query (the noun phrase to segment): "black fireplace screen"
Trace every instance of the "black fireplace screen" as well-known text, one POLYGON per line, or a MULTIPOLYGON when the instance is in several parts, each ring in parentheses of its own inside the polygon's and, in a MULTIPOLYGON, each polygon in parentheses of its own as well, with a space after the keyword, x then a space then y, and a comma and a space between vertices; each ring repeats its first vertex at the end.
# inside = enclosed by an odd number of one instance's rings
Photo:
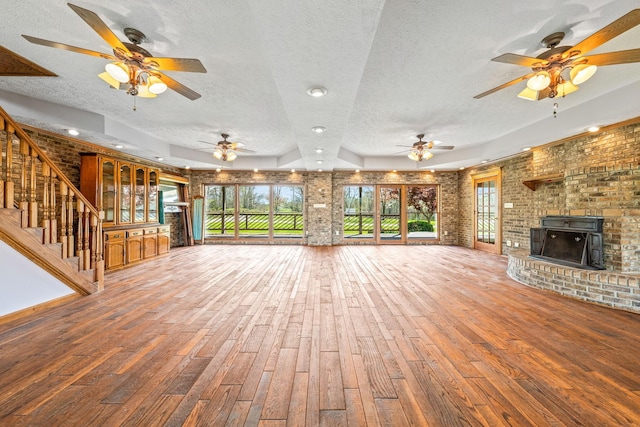
POLYGON ((603 254, 603 235, 602 230, 603 218, 597 217, 551 216, 541 218, 541 227, 530 229, 530 256, 558 263, 581 268, 594 269, 604 269, 603 254))
POLYGON ((587 233, 571 232, 547 229, 542 250, 542 255, 555 259, 583 264, 586 254, 587 233))

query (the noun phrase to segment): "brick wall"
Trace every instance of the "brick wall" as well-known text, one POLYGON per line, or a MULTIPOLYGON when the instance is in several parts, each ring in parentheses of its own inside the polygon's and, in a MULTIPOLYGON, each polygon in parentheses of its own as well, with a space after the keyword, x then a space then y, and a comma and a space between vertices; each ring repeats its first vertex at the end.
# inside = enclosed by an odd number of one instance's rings
POLYGON ((314 246, 322 246, 346 243, 342 237, 343 221, 343 185, 407 184, 438 184, 440 188, 440 241, 418 241, 414 243, 457 244, 458 185, 457 172, 438 173, 422 172, 363 172, 359 173, 342 171, 332 172, 260 172, 256 173, 247 171, 197 171, 193 170, 189 172, 192 196, 203 195, 204 184, 257 184, 261 183, 278 184, 303 184, 305 189, 305 243, 314 246))
POLYGON ((473 204, 472 175, 498 166, 502 171, 502 203, 513 203, 513 209, 502 209, 502 250, 506 255, 514 248, 506 246, 506 241, 517 242, 524 248, 529 248, 529 228, 539 226, 540 218, 547 215, 588 215, 604 217, 604 247, 606 270, 625 272, 640 272, 640 122, 607 129, 598 133, 568 139, 559 143, 536 149, 497 163, 459 172, 459 201, 460 213, 458 227, 460 245, 471 247, 473 243, 473 204), (539 184, 534 192, 522 184, 525 179, 557 173, 563 174, 564 178, 556 182, 539 184))
POLYGON ((567 267, 527 257, 529 251, 519 250, 513 250, 509 256, 507 272, 509 276, 520 282, 534 287, 551 291, 570 297, 598 304, 640 313, 640 276, 633 273, 623 273, 608 271, 592 271, 567 267))
POLYGON ((80 164, 81 162, 80 153, 87 152, 103 154, 107 155, 116 159, 128 161, 135 163, 157 168, 165 172, 176 174, 181 174, 181 169, 126 154, 116 150, 112 150, 76 139, 67 138, 46 132, 40 132, 26 128, 25 131, 38 146, 45 151, 47 155, 56 165, 71 181, 77 187, 79 187, 80 164))

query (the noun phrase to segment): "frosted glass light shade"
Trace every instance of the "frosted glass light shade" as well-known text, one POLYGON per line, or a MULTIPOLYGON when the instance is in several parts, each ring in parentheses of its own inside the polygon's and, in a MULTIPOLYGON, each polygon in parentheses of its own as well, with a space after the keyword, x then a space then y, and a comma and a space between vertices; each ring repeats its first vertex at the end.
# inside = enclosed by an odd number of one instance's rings
POLYGON ((408 158, 414 161, 421 161, 422 159, 421 153, 420 153, 416 151, 412 151, 408 154, 408 158))
POLYGON ((137 88, 138 92, 136 96, 143 98, 155 98, 157 95, 151 92, 148 87, 149 86, 141 84, 137 86, 137 88))
POLYGON ((122 83, 113 78, 113 77, 106 72, 105 72, 98 74, 98 78, 99 77, 106 82, 111 86, 116 89, 121 89, 121 85, 122 83))
POLYGON ((127 66, 123 63, 119 62, 109 63, 105 65, 105 71, 112 77, 116 80, 122 83, 127 83, 129 80, 129 70, 127 66))
POLYGON ((213 157, 219 160, 222 159, 223 155, 223 151, 220 149, 218 148, 217 147, 213 153, 213 157))
POLYGON ((227 154, 227 161, 233 161, 237 158, 237 154, 236 153, 232 151, 228 151, 227 154))
POLYGON ((149 76, 147 83, 148 87, 148 91, 153 94, 160 94, 166 91, 167 90, 167 86, 165 83, 161 81, 161 79, 156 76, 149 76))
POLYGON ((579 88, 570 81, 564 81, 563 83, 559 84, 558 85, 556 91, 557 89, 557 96, 564 96, 569 94, 578 90, 579 88))
POLYGON ((583 83, 593 76, 597 70, 597 66, 593 65, 582 64, 572 68, 570 71, 570 80, 574 85, 578 85, 583 83))
POLYGON ((540 71, 528 80, 527 87, 532 90, 539 91, 544 89, 548 87, 551 81, 549 73, 545 71, 540 71))

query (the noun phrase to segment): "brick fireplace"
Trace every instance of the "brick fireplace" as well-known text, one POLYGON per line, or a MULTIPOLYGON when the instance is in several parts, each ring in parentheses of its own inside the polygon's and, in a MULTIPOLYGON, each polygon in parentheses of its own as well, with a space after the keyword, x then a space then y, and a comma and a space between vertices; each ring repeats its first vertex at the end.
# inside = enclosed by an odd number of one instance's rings
POLYGON ((564 265, 578 268, 599 270, 604 269, 603 244, 603 224, 604 218, 589 216, 546 216, 541 219, 540 227, 530 229, 530 256, 564 265))

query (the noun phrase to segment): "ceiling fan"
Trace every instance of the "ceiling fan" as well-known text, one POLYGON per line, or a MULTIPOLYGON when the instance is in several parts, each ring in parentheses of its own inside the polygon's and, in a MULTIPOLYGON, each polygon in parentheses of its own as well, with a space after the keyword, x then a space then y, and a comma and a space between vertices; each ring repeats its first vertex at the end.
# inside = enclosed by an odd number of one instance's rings
POLYGON ((130 42, 122 42, 94 12, 72 4, 67 5, 74 11, 113 48, 113 54, 107 54, 26 35, 22 36, 31 43, 103 58, 112 61, 105 66, 106 71, 98 76, 117 89, 126 89, 129 95, 144 97, 154 97, 169 88, 192 100, 198 99, 201 95, 166 75, 159 70, 207 73, 199 59, 155 57, 139 45, 146 40, 146 36, 141 32, 132 28, 125 28, 124 32, 130 42))
POLYGON ((207 141, 198 141, 207 144, 215 145, 216 147, 213 153, 213 157, 219 160, 224 161, 234 161, 237 157, 236 152, 255 153, 255 151, 250 150, 242 148, 244 144, 240 142, 231 142, 226 139, 230 136, 225 133, 221 134, 223 140, 219 141, 215 144, 207 141))
POLYGON ((410 146, 404 145, 396 145, 402 147, 410 147, 408 158, 412 160, 417 161, 427 160, 433 157, 433 153, 429 150, 435 149, 442 150, 452 150, 455 146, 445 146, 439 145, 441 141, 422 141, 425 135, 423 134, 419 134, 416 136, 419 140, 414 143, 410 146))
POLYGON ((585 54, 619 35, 640 24, 640 9, 634 9, 590 36, 574 46, 558 46, 565 34, 561 32, 554 33, 544 38, 541 43, 549 49, 535 58, 511 53, 507 53, 492 59, 492 61, 530 67, 532 72, 475 96, 475 100, 523 81, 527 80, 527 87, 517 96, 525 99, 536 100, 565 95, 578 90, 578 85, 589 79, 595 72, 598 66, 640 62, 640 49, 634 49, 584 56, 585 54))

